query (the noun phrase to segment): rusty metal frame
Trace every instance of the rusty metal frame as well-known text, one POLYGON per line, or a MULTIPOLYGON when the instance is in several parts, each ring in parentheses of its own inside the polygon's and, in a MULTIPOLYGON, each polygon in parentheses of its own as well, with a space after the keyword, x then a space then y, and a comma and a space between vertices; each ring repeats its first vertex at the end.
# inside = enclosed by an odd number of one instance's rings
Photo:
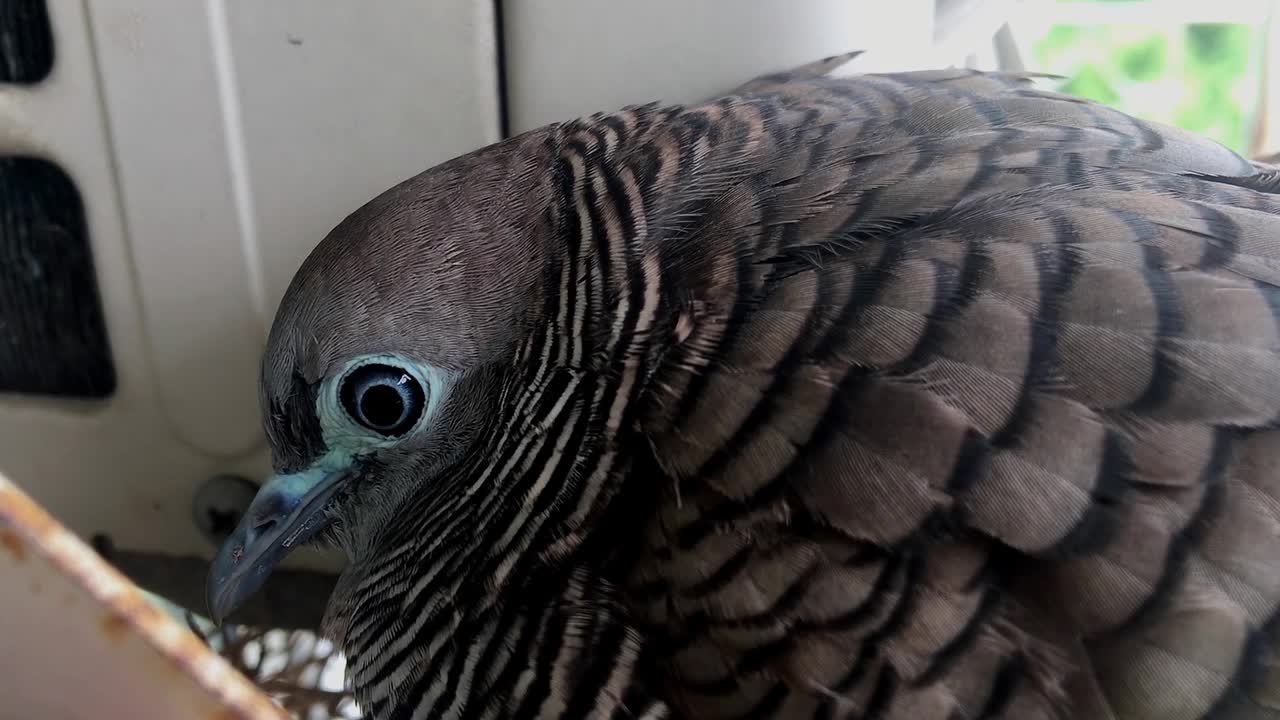
POLYGON ((248 720, 289 718, 287 712, 152 601, 131 582, 12 483, 0 475, 0 717, 121 718, 147 719, 206 718, 248 720))

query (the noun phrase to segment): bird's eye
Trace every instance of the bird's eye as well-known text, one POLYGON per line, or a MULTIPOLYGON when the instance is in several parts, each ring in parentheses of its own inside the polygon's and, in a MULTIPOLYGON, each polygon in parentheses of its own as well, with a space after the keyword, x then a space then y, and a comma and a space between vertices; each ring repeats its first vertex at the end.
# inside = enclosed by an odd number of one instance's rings
POLYGON ((401 436, 414 426, 424 411, 426 398, 424 390, 418 381, 407 371, 387 364, 368 364, 352 370, 344 380, 340 392, 340 399, 343 407, 350 417, 364 427, 386 436, 401 436))

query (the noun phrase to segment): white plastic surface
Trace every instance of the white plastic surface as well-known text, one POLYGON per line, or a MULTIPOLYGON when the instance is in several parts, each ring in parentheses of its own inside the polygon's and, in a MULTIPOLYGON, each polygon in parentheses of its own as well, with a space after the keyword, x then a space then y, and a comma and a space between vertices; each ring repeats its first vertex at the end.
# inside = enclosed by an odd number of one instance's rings
POLYGON ((392 184, 452 156, 497 139, 495 84, 492 62, 492 25, 488 3, 380 2, 376 13, 357 3, 210 1, 196 14, 192 3, 169 0, 97 0, 93 6, 106 108, 119 160, 119 175, 146 325, 156 359, 155 376, 170 421, 181 440, 210 454, 235 458, 260 443, 253 378, 266 325, 295 268, 312 246, 352 209, 392 184))
MULTIPOLYGON (((50 0, 57 63, 48 82, 29 90, 0 86, 0 149, 52 157, 77 182, 86 208, 119 383, 115 396, 99 404, 70 403, 0 395, 0 468, 78 533, 108 533, 119 547, 184 554, 212 552, 191 521, 190 502, 195 488, 213 473, 238 471, 258 479, 269 469, 256 406, 256 369, 268 322, 297 264, 334 224, 383 189, 432 165, 499 139, 493 6, 490 0, 380 0, 376 5, 298 0, 50 0)), ((317 558, 301 553, 294 561, 312 565, 317 558)))
POLYGON ((518 132, 561 120, 650 101, 680 103, 697 101, 729 90, 751 77, 853 50, 865 50, 854 66, 858 71, 901 70, 932 65, 934 0, 894 0, 890 3, 861 0, 647 0, 643 2, 601 2, 597 0, 505 0, 504 15, 509 118, 512 130, 518 132))

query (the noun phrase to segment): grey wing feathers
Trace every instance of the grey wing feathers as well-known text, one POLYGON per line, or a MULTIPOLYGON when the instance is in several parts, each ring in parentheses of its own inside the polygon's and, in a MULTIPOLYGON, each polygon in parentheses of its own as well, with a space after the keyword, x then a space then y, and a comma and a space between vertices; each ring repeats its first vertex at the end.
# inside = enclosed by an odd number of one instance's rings
MULTIPOLYGON (((1254 165, 1207 139, 1034 88, 1026 77, 957 71, 823 78, 839 58, 746 84, 730 99, 688 110, 737 140, 701 147, 707 221, 681 230, 664 248, 672 280, 687 290, 682 329, 655 382, 642 424, 662 471, 662 508, 648 530, 646 559, 634 572, 632 599, 637 617, 671 646, 668 683, 674 709, 691 717, 1080 718, 1280 718, 1276 615, 1280 601, 1280 209, 1274 170, 1254 165)), ((700 152, 697 134, 684 133, 663 146, 677 155, 700 152)))

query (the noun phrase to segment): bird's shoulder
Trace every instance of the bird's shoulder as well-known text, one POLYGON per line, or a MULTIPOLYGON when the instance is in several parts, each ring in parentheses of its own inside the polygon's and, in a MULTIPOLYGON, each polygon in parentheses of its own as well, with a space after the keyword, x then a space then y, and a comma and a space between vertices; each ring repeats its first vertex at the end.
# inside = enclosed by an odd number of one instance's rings
MULTIPOLYGON (((704 202, 704 221, 682 229, 668 276, 686 299, 680 331, 655 378, 640 428, 665 479, 645 540, 648 552, 634 574, 636 614, 670 642, 672 690, 686 709, 744 712, 770 702, 781 715, 818 710, 882 711, 886 716, 1161 717, 1160 708, 1276 707, 1264 671, 1275 648, 1269 634, 1280 600, 1280 250, 1280 208, 1273 175, 1214 143, 1088 103, 1031 90, 1019 79, 946 72, 833 81, 810 77, 757 81, 737 98, 796 97, 787 108, 825 107, 792 135, 759 142, 769 161, 704 202)), ((746 102, 721 106, 724 112, 757 112, 746 102)))

